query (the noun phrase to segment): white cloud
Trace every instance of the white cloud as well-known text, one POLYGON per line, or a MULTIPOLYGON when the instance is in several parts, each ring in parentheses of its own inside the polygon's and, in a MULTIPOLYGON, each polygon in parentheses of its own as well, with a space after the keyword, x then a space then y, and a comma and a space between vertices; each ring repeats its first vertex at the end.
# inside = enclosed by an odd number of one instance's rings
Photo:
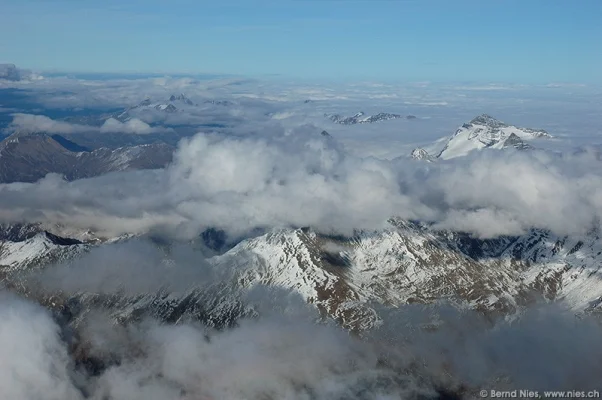
POLYGON ((78 400, 83 398, 71 381, 71 361, 60 335, 60 329, 54 322, 48 312, 40 307, 17 299, 0 292, 0 340, 2 344, 0 348, 0 397, 4 399, 14 399, 33 400, 37 399, 60 400, 78 400))
POLYGON ((191 322, 173 325, 147 320, 118 325, 97 310, 77 321, 77 336, 61 335, 62 329, 46 310, 20 299, 4 295, 0 299, 0 337, 3 345, 0 349, 0 397, 8 399, 39 400, 80 400, 84 398, 117 400, 260 399, 323 399, 377 400, 437 396, 437 389, 460 392, 488 387, 504 390, 528 387, 533 390, 599 390, 601 346, 599 324, 587 316, 580 320, 552 306, 537 307, 513 322, 498 320, 494 326, 477 313, 456 311, 450 307, 405 306, 395 310, 382 310, 383 325, 360 338, 330 324, 314 324, 317 314, 299 301, 276 291, 260 290, 248 298, 260 313, 258 318, 239 320, 236 327, 215 332, 191 322), (86 361, 93 357, 100 362, 93 374, 75 364, 75 360, 86 361))
MULTIPOLYGON (((163 172, 139 172, 68 183, 49 177, 37 185, 0 185, 0 218, 58 221, 68 220, 76 226, 97 228, 110 232, 138 232, 156 228, 191 236, 207 226, 218 226, 233 232, 243 232, 255 226, 311 225, 325 231, 350 232, 355 228, 380 228, 391 215, 430 221, 443 228, 462 229, 484 236, 520 232, 533 226, 551 229, 563 234, 586 230, 601 213, 599 163, 589 155, 539 156, 483 152, 473 157, 429 166, 403 161, 378 161, 363 156, 375 155, 393 159, 448 133, 486 107, 503 110, 507 114, 542 108, 542 102, 516 106, 517 90, 470 91, 456 103, 458 87, 430 85, 424 88, 391 84, 318 85, 240 80, 199 81, 169 78, 88 82, 52 78, 36 85, 43 99, 86 104, 136 104, 145 96, 165 98, 185 89, 187 95, 202 105, 198 108, 170 114, 154 110, 132 109, 132 119, 124 123, 111 118, 99 127, 70 124, 37 115, 17 114, 9 129, 61 133, 86 131, 146 134, 163 129, 150 125, 223 124, 221 140, 206 133, 182 143, 172 166, 163 172), (353 126, 336 125, 324 118, 324 112, 350 115, 361 110, 368 112, 394 112, 419 116, 415 121, 398 120, 388 123, 353 126), (229 106, 205 105, 201 98, 230 100, 238 96, 229 106), (302 103, 307 96, 329 98, 323 102, 302 103), (372 110, 362 108, 369 96, 386 96, 370 102, 372 110), (339 142, 319 136, 324 128, 339 142), (424 107, 423 104, 443 105, 447 107, 424 107), (263 101, 240 96, 261 97, 263 101), (342 96, 351 100, 334 100, 342 96), (301 126, 309 122, 317 126, 301 126)), ((564 122, 566 129, 578 126, 583 130, 594 125, 576 125, 582 114, 570 109, 553 117, 552 127, 564 122)))
POLYGON ((113 118, 109 118, 104 122, 99 131, 102 133, 119 133, 142 134, 146 134, 160 132, 164 132, 168 130, 164 128, 160 128, 152 127, 148 124, 141 120, 136 118, 133 118, 123 123, 113 118))
POLYGON ((107 119, 101 127, 78 124, 55 120, 43 115, 38 115, 17 113, 13 115, 13 120, 6 130, 10 133, 39 133, 62 134, 71 134, 91 132, 106 133, 145 134, 172 131, 171 129, 162 127, 153 127, 139 119, 133 118, 123 123, 113 118, 107 119))
POLYGON ((233 234, 241 234, 256 227, 311 226, 323 232, 350 233, 356 228, 379 229, 392 216, 434 222, 438 227, 465 230, 484 237, 520 233, 533 227, 550 229, 559 234, 584 233, 602 219, 602 175, 596 153, 585 152, 560 156, 543 152, 527 153, 484 151, 473 156, 427 165, 409 160, 383 161, 369 158, 361 159, 349 155, 330 137, 322 137, 318 128, 307 126, 290 130, 275 125, 262 134, 226 138, 201 134, 183 141, 175 155, 173 164, 164 171, 139 171, 65 183, 52 175, 36 184, 0 185, 0 219, 35 220, 58 223, 68 221, 75 227, 99 229, 113 234, 160 229, 182 236, 194 236, 207 227, 223 228, 233 234))

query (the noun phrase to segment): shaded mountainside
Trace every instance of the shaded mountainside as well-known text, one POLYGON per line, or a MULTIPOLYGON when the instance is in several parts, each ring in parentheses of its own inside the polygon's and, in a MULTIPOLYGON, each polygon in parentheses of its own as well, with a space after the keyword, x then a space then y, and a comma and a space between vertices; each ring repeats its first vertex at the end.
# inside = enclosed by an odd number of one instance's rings
MULTIPOLYGON (((511 315, 536 301, 558 301, 575 313, 599 312, 602 302, 602 246, 598 232, 582 237, 558 237, 547 232, 534 230, 522 236, 480 240, 461 233, 433 231, 426 226, 399 220, 391 220, 391 228, 376 232, 358 232, 353 238, 331 237, 317 234, 308 229, 288 229, 274 230, 256 237, 244 240, 221 254, 208 259, 210 265, 220 271, 229 270, 233 273, 208 287, 202 282, 183 293, 154 292, 129 296, 116 294, 81 293, 52 299, 55 304, 78 304, 76 314, 99 306, 121 321, 147 314, 172 321, 182 318, 200 319, 214 327, 232 323, 241 315, 253 312, 240 301, 243 294, 259 285, 284 289, 298 294, 307 302, 316 306, 324 316, 333 318, 347 328, 361 332, 379 323, 375 304, 394 306, 413 303, 427 304, 444 300, 494 316, 511 315)), ((94 245, 58 238, 45 232, 34 234, 26 228, 15 228, 14 232, 7 228, 0 250, 0 262, 2 273, 8 280, 20 271, 62 260, 78 257, 94 245), (17 242, 9 238, 27 238, 17 242)))
POLYGON ((89 152, 83 147, 59 135, 33 134, 31 135, 13 135, 0 142, 0 183, 25 182, 33 182, 39 180, 49 173, 58 173, 71 180, 96 176, 110 172, 137 169, 152 169, 165 167, 171 161, 174 147, 164 144, 151 144, 113 149, 101 148, 89 152))

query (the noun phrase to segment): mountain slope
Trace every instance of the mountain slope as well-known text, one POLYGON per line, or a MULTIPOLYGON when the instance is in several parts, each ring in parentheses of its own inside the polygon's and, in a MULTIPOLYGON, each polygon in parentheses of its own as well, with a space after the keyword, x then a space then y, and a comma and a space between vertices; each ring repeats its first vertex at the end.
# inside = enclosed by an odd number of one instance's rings
POLYGON ((348 327, 364 329, 375 322, 375 313, 366 305, 372 302, 396 305, 408 303, 428 303, 445 299, 490 313, 512 313, 540 297, 560 301, 575 312, 593 311, 602 301, 602 270, 599 262, 602 249, 596 234, 579 238, 557 237, 549 233, 535 230, 524 236, 491 240, 479 240, 455 232, 434 232, 423 226, 403 221, 396 221, 391 229, 378 232, 364 232, 347 239, 325 237, 299 229, 276 231, 260 237, 242 242, 221 258, 232 263, 232 257, 239 257, 246 273, 238 280, 245 288, 258 284, 273 285, 297 292, 307 301, 313 304, 348 327))
POLYGON ((33 182, 39 180, 49 173, 56 173, 64 175, 69 180, 91 177, 115 171, 161 168, 168 164, 172 160, 173 147, 165 144, 153 144, 119 148, 112 150, 102 148, 91 151, 71 151, 80 148, 72 147, 68 148, 64 145, 72 142, 57 135, 36 134, 26 135, 15 134, 0 142, 0 183, 25 182, 33 182))
POLYGON ((51 263, 69 259, 78 255, 86 250, 87 246, 81 242, 73 239, 62 238, 45 231, 42 231, 20 241, 0 240, 0 270, 3 275, 7 273, 46 265, 51 263))

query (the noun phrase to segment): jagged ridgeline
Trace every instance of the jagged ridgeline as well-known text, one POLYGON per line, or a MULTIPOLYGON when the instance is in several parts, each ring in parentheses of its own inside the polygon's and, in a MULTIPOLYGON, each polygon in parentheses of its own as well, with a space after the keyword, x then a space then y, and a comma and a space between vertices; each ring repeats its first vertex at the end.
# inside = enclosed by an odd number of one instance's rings
MULTIPOLYGON (((221 311, 231 318, 236 310, 242 312, 240 297, 254 287, 265 286, 290 290, 318 309, 326 316, 355 331, 362 331, 374 327, 378 320, 378 314, 370 304, 401 305, 406 304, 427 304, 446 299, 464 307, 495 315, 511 315, 528 305, 542 299, 561 301, 576 313, 598 313, 602 291, 598 259, 601 249, 597 232, 580 237, 560 237, 541 230, 534 230, 522 236, 483 240, 448 231, 434 231, 425 225, 392 219, 390 228, 381 231, 360 232, 354 237, 329 237, 304 229, 290 229, 271 231, 237 243, 215 242, 214 235, 204 235, 197 240, 199 251, 189 256, 203 261, 209 253, 201 250, 210 246, 218 250, 206 260, 207 268, 233 272, 218 284, 222 296, 209 302, 216 315, 202 317, 222 322, 221 311)), ((151 240, 127 238, 107 241, 96 238, 89 232, 80 235, 80 239, 65 238, 50 233, 37 226, 4 225, 0 252, 0 262, 5 279, 20 278, 24 271, 70 260, 84 263, 90 253, 111 249, 131 240, 151 240)), ((206 314, 207 297, 200 296, 205 283, 201 280, 197 289, 192 281, 183 293, 165 296, 165 292, 139 293, 131 299, 112 297, 110 312, 123 318, 148 310, 153 315, 172 320, 186 314, 206 314), (178 311, 153 310, 163 301, 178 311)), ((79 301, 96 303, 95 297, 80 292, 79 301)), ((160 257, 165 263, 171 259, 168 251, 160 257)))

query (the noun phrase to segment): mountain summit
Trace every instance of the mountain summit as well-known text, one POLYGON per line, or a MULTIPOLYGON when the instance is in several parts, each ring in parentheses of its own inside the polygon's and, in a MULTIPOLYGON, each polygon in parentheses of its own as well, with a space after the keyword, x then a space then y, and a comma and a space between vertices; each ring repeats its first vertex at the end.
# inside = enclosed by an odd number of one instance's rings
POLYGON ((343 125, 350 125, 371 123, 385 121, 389 120, 402 118, 402 116, 398 114, 386 113, 382 112, 377 114, 367 116, 362 110, 354 115, 349 117, 342 116, 338 114, 325 114, 325 117, 329 118, 332 122, 343 125))
POLYGON ((178 94, 180 95, 171 95, 171 97, 169 99, 170 102, 180 101, 188 105, 194 105, 194 103, 188 98, 183 94, 178 94))
POLYGON ((544 130, 539 130, 519 127, 507 124, 487 114, 482 114, 472 120, 468 123, 462 125, 449 140, 443 150, 439 153, 438 157, 442 159, 449 159, 466 155, 471 151, 486 148, 502 149, 503 148, 512 147, 523 149, 530 147, 523 142, 540 138, 548 138, 552 137, 549 133, 544 130))
POLYGON ((429 162, 432 162, 434 157, 429 154, 425 149, 421 148, 415 148, 411 153, 411 158, 414 159, 421 160, 425 160, 429 162))
POLYGON ((437 143, 441 143, 442 139, 446 143, 442 150, 433 150, 433 148, 439 147, 434 145, 430 146, 431 154, 437 154, 433 156, 428 154, 427 150, 421 148, 417 148, 412 151, 410 157, 414 159, 426 159, 432 161, 438 158, 443 159, 450 159, 467 155, 474 150, 479 150, 487 148, 494 149, 504 149, 513 148, 519 150, 528 150, 534 148, 528 142, 536 139, 547 138, 553 138, 546 130, 519 127, 507 124, 487 114, 483 114, 474 118, 469 122, 464 124, 458 128, 454 135, 450 137, 445 141, 445 138, 438 140, 437 143))

